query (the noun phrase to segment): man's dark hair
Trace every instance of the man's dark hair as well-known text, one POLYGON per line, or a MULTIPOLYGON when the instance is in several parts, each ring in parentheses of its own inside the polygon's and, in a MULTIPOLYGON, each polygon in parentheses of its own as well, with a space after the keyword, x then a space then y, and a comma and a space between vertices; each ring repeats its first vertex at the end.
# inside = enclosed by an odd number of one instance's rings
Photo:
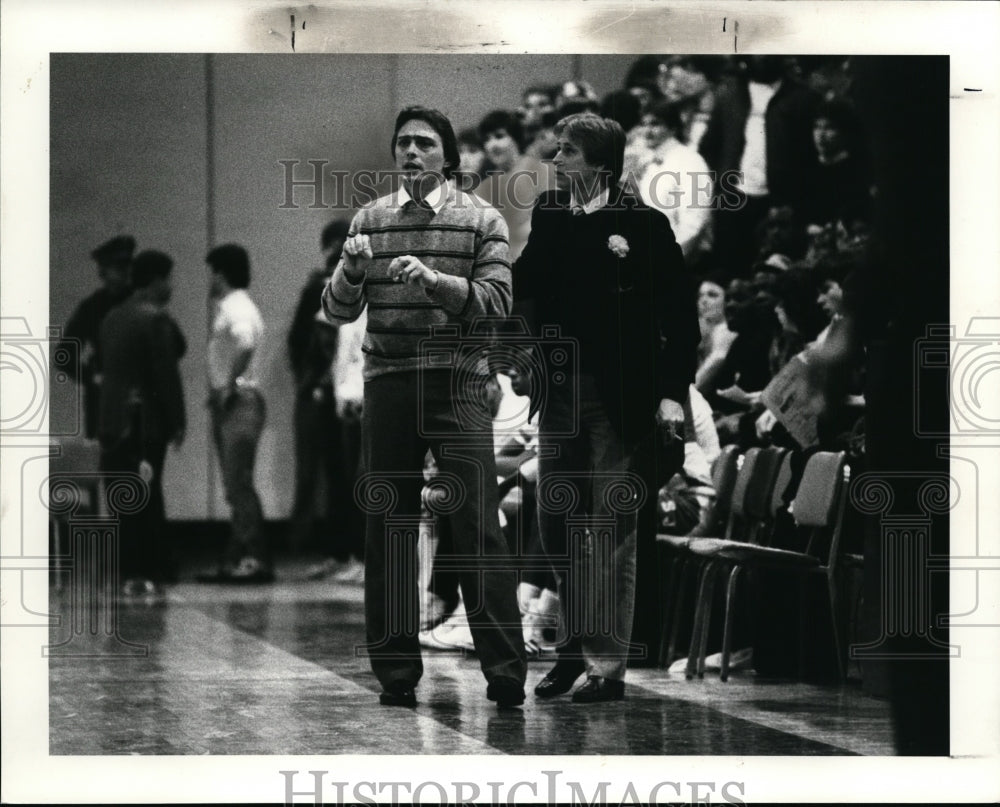
POLYGON ((505 110, 494 110, 484 115, 477 128, 480 142, 485 143, 486 138, 491 134, 503 129, 517 144, 519 151, 523 152, 526 145, 523 125, 515 113, 505 110))
POLYGON ((391 142, 391 153, 394 160, 397 137, 400 129, 408 122, 412 120, 418 120, 422 121, 432 128, 439 136, 442 142, 445 162, 443 172, 446 179, 450 179, 458 169, 460 161, 457 139, 452 125, 447 117, 438 110, 419 106, 409 106, 400 111, 395 121, 394 132, 391 142))
POLYGON ((140 253, 133 259, 131 271, 131 281, 134 289, 142 289, 147 287, 156 280, 163 279, 170 275, 173 265, 173 260, 163 252, 152 250, 148 250, 140 253))
POLYGON ((248 254, 244 248, 236 244, 226 244, 214 248, 207 254, 206 261, 213 272, 221 274, 231 288, 247 288, 250 284, 250 268, 248 254))
POLYGON ((568 116, 557 123, 554 131, 557 137, 565 135, 579 145, 588 164, 602 167, 601 183, 606 187, 612 187, 617 184, 622 174, 626 139, 625 133, 620 124, 613 120, 601 117, 594 113, 586 112, 568 116))

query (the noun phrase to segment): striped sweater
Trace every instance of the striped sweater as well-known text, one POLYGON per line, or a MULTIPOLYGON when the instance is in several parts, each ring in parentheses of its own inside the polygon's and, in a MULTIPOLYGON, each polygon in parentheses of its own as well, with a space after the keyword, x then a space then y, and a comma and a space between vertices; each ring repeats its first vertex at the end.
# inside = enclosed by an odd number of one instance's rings
MULTIPOLYGON (((467 335, 471 321, 479 317, 508 317, 512 299, 507 225, 499 213, 482 199, 458 190, 449 182, 447 197, 437 211, 419 206, 402 191, 381 198, 355 215, 348 234, 368 234, 374 257, 357 259, 367 272, 361 283, 351 283, 345 275, 343 258, 323 291, 322 302, 327 318, 337 324, 355 321, 367 305, 368 321, 363 347, 365 355, 364 376, 366 380, 385 373, 429 368, 427 340, 437 326, 458 326, 459 333, 467 335), (396 282, 389 274, 390 261, 401 255, 412 255, 440 274, 433 293, 415 285, 396 282)), ((486 372, 485 359, 476 369, 486 372)))

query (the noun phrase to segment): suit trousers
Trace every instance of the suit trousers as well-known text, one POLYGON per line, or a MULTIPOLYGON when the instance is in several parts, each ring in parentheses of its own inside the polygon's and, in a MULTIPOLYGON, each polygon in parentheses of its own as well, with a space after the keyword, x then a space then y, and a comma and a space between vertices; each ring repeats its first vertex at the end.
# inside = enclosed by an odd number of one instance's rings
POLYGON ((222 404, 212 408, 212 425, 226 498, 231 508, 232 516, 231 536, 225 551, 224 563, 231 566, 247 556, 268 564, 269 560, 263 529, 263 516, 261 504, 254 484, 254 471, 257 448, 266 418, 265 402, 259 390, 249 387, 238 387, 222 404))
POLYGON ((526 659, 516 596, 517 570, 499 525, 495 458, 490 415, 477 388, 479 379, 444 370, 389 372, 365 382, 362 437, 364 474, 360 491, 360 504, 366 513, 365 600, 367 650, 373 670, 383 687, 399 681, 414 687, 423 671, 418 635, 419 613, 417 548, 421 511, 424 458, 430 448, 440 470, 434 483, 449 491, 436 508, 438 517, 447 520, 456 550, 450 561, 456 564, 476 651, 485 677, 507 676, 523 683, 526 675, 526 659))
POLYGON ((644 482, 633 470, 635 450, 625 445, 609 418, 592 377, 583 374, 578 380, 576 399, 553 393, 544 409, 540 425, 539 481, 536 493, 541 542, 551 562, 559 584, 560 610, 566 639, 558 648, 560 660, 583 660, 591 674, 623 681, 630 650, 635 594, 637 513, 648 495, 644 482))

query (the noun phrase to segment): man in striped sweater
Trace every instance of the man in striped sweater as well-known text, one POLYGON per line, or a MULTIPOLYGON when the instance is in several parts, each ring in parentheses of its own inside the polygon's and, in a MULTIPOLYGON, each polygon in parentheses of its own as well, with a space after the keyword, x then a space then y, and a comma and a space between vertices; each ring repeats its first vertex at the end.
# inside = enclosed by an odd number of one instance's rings
POLYGON ((487 697, 505 708, 523 703, 526 662, 516 597, 517 573, 495 568, 494 562, 510 556, 498 520, 498 496, 490 414, 483 394, 489 370, 473 320, 508 316, 512 297, 507 226, 499 213, 485 202, 456 188, 451 177, 460 164, 456 137, 448 119, 436 110, 409 106, 397 116, 391 147, 396 166, 402 173, 402 187, 360 211, 352 222, 342 258, 322 295, 324 312, 336 324, 355 320, 367 306, 368 320, 364 344, 363 464, 365 471, 359 490, 366 516, 365 614, 369 658, 383 689, 382 704, 412 706, 422 669, 418 638, 419 616, 415 554, 419 525, 423 461, 429 447, 438 463, 440 484, 448 488, 440 514, 450 520, 456 555, 462 557, 460 580, 478 657, 488 683, 487 697))

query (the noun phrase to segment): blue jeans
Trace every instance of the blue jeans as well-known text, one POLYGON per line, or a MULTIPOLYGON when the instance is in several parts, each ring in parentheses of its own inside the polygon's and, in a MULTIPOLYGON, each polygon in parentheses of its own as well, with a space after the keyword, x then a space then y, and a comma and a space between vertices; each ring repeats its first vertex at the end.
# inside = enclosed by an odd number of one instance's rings
POLYGON ((269 561, 263 530, 263 517, 261 503, 254 484, 254 468, 257 448, 266 418, 265 401, 256 388, 238 387, 226 400, 212 407, 212 425, 226 498, 232 513, 232 528, 223 563, 233 566, 246 557, 253 557, 268 566, 269 561))

